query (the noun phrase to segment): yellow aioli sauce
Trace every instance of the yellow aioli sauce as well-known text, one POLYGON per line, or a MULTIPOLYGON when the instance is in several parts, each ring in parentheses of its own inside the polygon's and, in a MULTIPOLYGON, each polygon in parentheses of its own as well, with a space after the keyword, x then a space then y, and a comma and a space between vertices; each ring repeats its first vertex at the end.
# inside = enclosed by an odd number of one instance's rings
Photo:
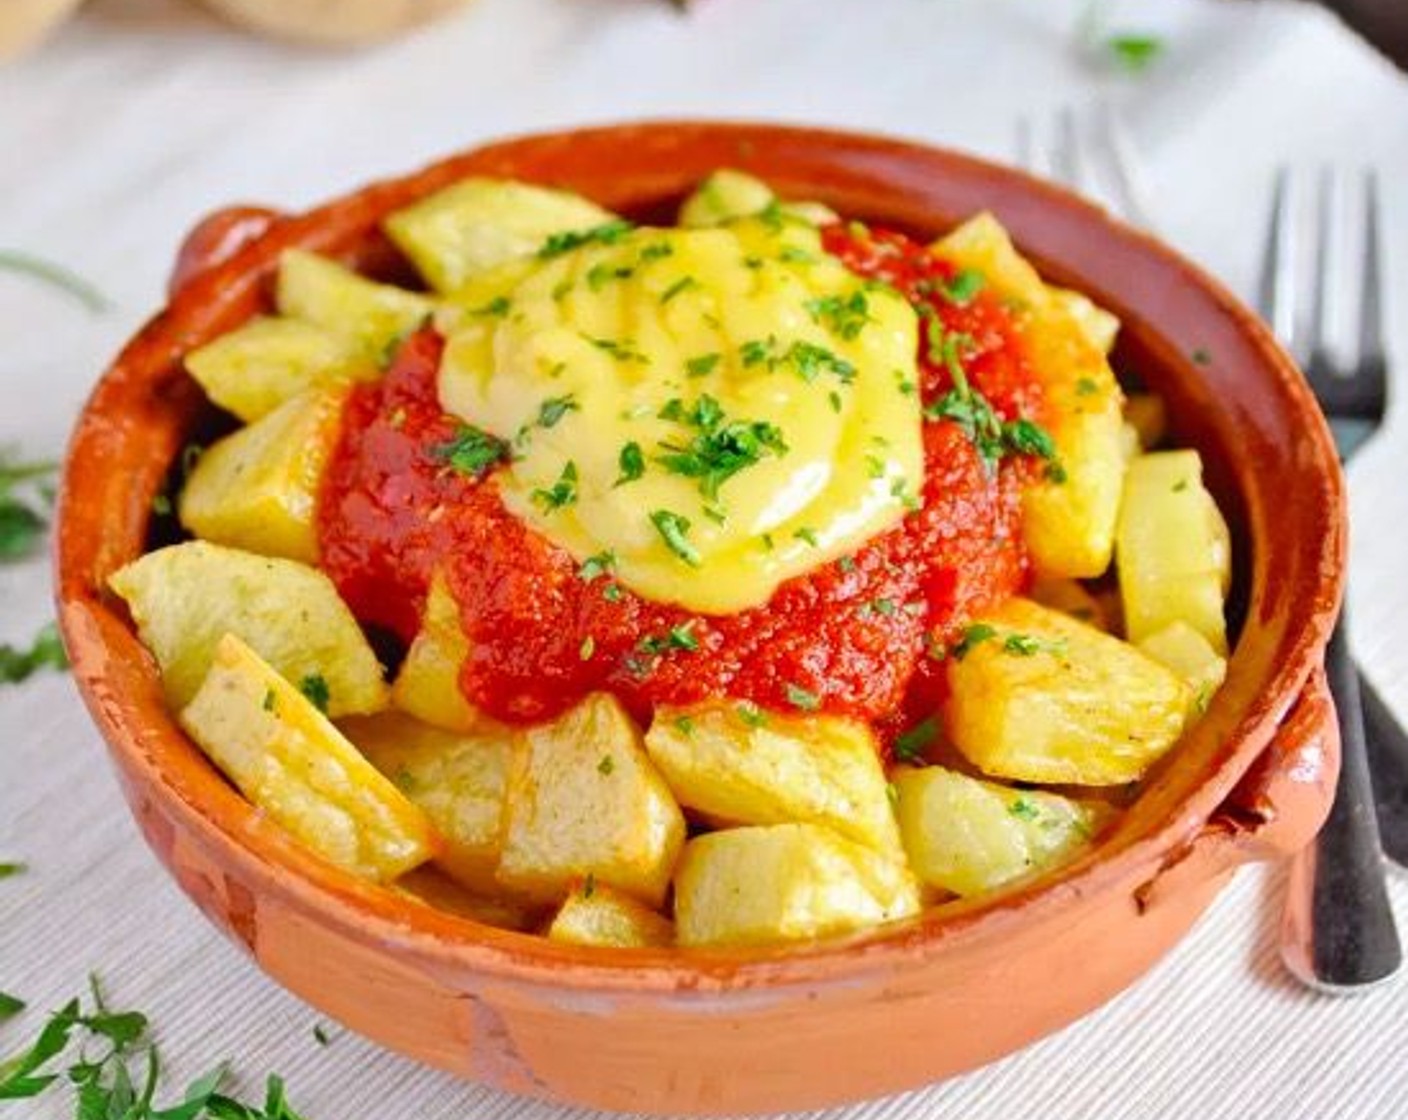
POLYGON ((618 580, 644 598, 722 615, 765 604, 781 582, 853 550, 900 520, 922 489, 921 409, 916 385, 917 316, 897 292, 861 280, 823 252, 815 228, 775 214, 710 229, 635 229, 555 255, 514 262, 478 277, 454 295, 437 320, 448 339, 438 381, 441 404, 449 413, 512 444, 514 457, 498 477, 504 502, 514 513, 581 561, 610 552, 618 580))

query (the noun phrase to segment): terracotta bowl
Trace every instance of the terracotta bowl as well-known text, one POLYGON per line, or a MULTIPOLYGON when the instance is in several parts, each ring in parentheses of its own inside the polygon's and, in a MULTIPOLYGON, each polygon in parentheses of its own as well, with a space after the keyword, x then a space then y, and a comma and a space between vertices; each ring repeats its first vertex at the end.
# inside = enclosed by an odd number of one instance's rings
POLYGON ((823 1106, 921 1085, 990 1061, 1078 1018, 1133 982, 1187 930, 1239 864, 1288 854, 1311 838, 1327 810, 1339 756, 1320 663, 1343 581, 1344 495, 1331 441, 1300 375, 1255 316, 1215 282, 1162 245, 1049 184, 957 154, 869 136, 760 126, 661 123, 528 137, 478 149, 297 216, 249 209, 220 212, 193 231, 180 255, 168 307, 147 324, 102 378, 77 425, 66 466, 57 539, 58 609, 80 689, 109 747, 131 809, 151 847, 195 903, 282 985, 345 1025, 418 1060, 517 1093, 609 1109, 680 1113, 751 1112, 823 1106), (300 245, 391 275, 401 267, 376 229, 386 214, 469 174, 511 176, 570 187, 630 216, 660 219, 701 176, 723 164, 758 173, 786 195, 821 199, 843 213, 930 237, 983 207, 994 211, 1050 279, 1085 291, 1125 321, 1118 361, 1166 397, 1178 437, 1204 451, 1212 484, 1235 527, 1239 635, 1226 686, 1168 764, 1154 774, 1118 829, 1080 862, 1038 882, 857 937, 762 951, 590 951, 482 926, 357 880, 308 854, 250 808, 184 736, 163 704, 155 667, 104 580, 145 548, 152 500, 187 437, 209 414, 200 391, 181 369, 182 354, 266 308, 280 251, 300 245))

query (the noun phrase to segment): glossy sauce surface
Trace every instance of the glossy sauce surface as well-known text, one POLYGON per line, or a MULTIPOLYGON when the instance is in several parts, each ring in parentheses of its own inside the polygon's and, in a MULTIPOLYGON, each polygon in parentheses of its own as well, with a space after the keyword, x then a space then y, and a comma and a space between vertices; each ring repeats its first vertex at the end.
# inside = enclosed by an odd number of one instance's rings
MULTIPOLYGON (((923 423, 924 484, 917 508, 852 552, 785 581, 760 608, 709 616, 641 598, 530 527, 505 506, 496 466, 478 476, 454 470, 444 456, 460 422, 444 412, 436 389, 444 339, 425 329, 406 341, 382 382, 355 388, 318 510, 322 563, 358 617, 413 638, 431 574, 442 568, 459 604, 471 651, 460 677, 468 701, 499 719, 523 722, 552 717, 591 690, 612 690, 643 718, 653 705, 727 698, 779 710, 821 710, 894 725, 905 711, 924 711, 940 698, 942 653, 974 612, 1023 589, 1029 566, 1020 531, 1020 489, 1040 465, 1019 455, 986 464, 967 434, 952 420, 929 418, 923 423)), ((897 234, 834 225, 823 230, 823 246, 858 274, 894 285, 921 313, 918 398, 931 406, 954 387, 950 369, 932 340, 948 335, 965 336, 963 370, 1001 418, 1042 420, 1042 394, 1023 347, 1019 311, 981 290, 959 294, 962 278, 918 244, 897 234)))

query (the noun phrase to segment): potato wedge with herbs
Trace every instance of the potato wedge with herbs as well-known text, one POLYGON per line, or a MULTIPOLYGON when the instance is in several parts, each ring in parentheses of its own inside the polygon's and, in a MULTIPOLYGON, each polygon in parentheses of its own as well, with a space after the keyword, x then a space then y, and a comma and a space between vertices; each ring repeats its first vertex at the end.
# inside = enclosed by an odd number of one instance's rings
POLYGON ((950 738, 966 758, 988 775, 1030 782, 1101 786, 1134 782, 1178 740, 1187 719, 1193 694, 1177 675, 1131 645, 1032 601, 1015 597, 972 624, 948 661, 949 702, 945 715, 950 738))
POLYGON ((1122 447, 1122 394, 1104 353, 1109 324, 1044 284, 1035 269, 1017 252, 1004 228, 989 214, 980 214, 930 246, 936 255, 960 268, 976 271, 1003 296, 1026 307, 1025 330, 1033 370, 1037 370, 1050 412, 1049 430, 1058 456, 1046 478, 1030 486, 1023 496, 1025 534, 1039 576, 1089 578, 1101 575, 1110 564, 1126 460, 1122 447))
POLYGON ((356 621, 325 574, 295 561, 266 557, 197 540, 150 552, 111 575, 109 585, 128 605, 142 641, 158 662, 168 702, 178 710, 192 698, 208 671, 217 645, 227 633, 239 637, 288 679, 322 697, 331 716, 372 713, 386 707, 389 693, 379 664, 356 621))
POLYGON ((1142 639, 1137 645, 1144 653, 1172 670, 1185 680, 1194 691, 1194 711, 1201 714, 1225 679, 1227 668, 1227 659, 1219 654, 1205 637, 1186 622, 1176 621, 1142 639))
POLYGON ((235 635, 227 633, 217 642, 208 674, 179 716, 182 726, 249 800, 311 850, 355 875, 386 882, 431 858, 439 842, 426 815, 358 753, 311 701, 235 635))
POLYGON ((1199 632, 1220 656, 1227 653, 1224 601, 1231 579, 1229 530, 1212 496, 1203 485, 1201 457, 1195 450, 1176 450, 1141 455, 1130 465, 1118 531, 1117 563, 1127 636, 1137 644, 1173 622, 1183 621, 1199 632))
POLYGON ((431 908, 473 920, 496 928, 527 932, 539 929, 546 916, 541 907, 527 905, 498 891, 491 895, 472 891, 450 877, 437 864, 427 863, 396 879, 393 888, 403 895, 431 908))
POLYGON ((332 260, 304 250, 291 249, 284 252, 280 261, 276 299, 280 313, 312 324, 354 345, 363 359, 382 366, 398 341, 428 319, 435 309, 435 301, 426 295, 372 281, 332 260))
POLYGON ((469 652, 469 642, 463 631, 459 609, 442 576, 437 573, 430 584, 419 632, 413 642, 392 686, 392 703, 400 709, 429 724, 452 731, 469 731, 480 721, 480 715, 464 696, 459 686, 460 670, 469 652))
POLYGON ((590 880, 574 888, 549 925, 546 935, 549 939, 571 944, 623 948, 668 947, 674 942, 674 928, 670 920, 630 896, 590 880))
POLYGON ((1128 396, 1124 411, 1126 423, 1132 427, 1137 436, 1140 450, 1148 451, 1158 446, 1166 436, 1168 427, 1167 410, 1162 397, 1148 393, 1135 393, 1128 396))
POLYGON ((1025 876, 1047 870, 1068 860, 1093 834, 1099 819, 1095 810, 1068 798, 1040 791, 1025 791, 977 779, 937 766, 916 769, 901 768, 895 775, 900 827, 910 866, 924 884, 965 897, 991 890, 1025 876))
POLYGON ((361 380, 374 380, 381 372, 353 342, 302 320, 261 316, 189 353, 184 366, 213 402, 247 423, 254 422, 305 391, 361 380))
POLYGON ((201 455, 184 486, 178 505, 181 523, 196 537, 263 555, 278 556, 314 565, 318 557, 316 514, 318 495, 324 474, 340 433, 340 421, 348 390, 342 386, 303 393, 253 423, 212 445, 201 455))
POLYGON ((686 709, 659 708, 645 738, 646 749, 681 804, 723 824, 761 825, 802 822, 826 825, 851 839, 893 856, 899 852, 897 827, 873 734, 864 723, 828 716, 784 716, 726 703, 686 709))
POLYGON ((590 229, 612 221, 614 215, 577 194, 521 182, 474 177, 462 181, 388 217, 384 223, 387 234, 410 259, 433 288, 442 293, 453 293, 476 275, 518 257, 528 256, 538 251, 551 235, 590 229))
POLYGON ((504 822, 504 849, 497 877, 505 887, 550 902, 562 898, 574 883, 590 875, 596 883, 608 885, 654 906, 661 904, 684 839, 684 819, 679 807, 642 746, 641 733, 613 695, 595 692, 556 720, 524 729, 511 763, 504 822))
POLYGON ((516 746, 513 734, 508 728, 485 725, 475 733, 446 732, 395 712, 344 720, 340 728, 372 764, 425 812, 445 843, 436 860, 445 872, 472 890, 491 893, 499 887, 495 876, 503 845, 502 817, 510 760, 516 746))
POLYGON ((809 823, 728 829, 695 837, 686 845, 675 881, 676 938, 681 945, 748 945, 825 936, 853 931, 917 913, 920 905, 918 885, 903 861, 886 857, 823 826, 809 823))
POLYGON ((820 225, 840 220, 835 211, 821 203, 812 201, 780 201, 768 184, 744 172, 725 168, 716 171, 706 178, 681 206, 678 223, 685 228, 700 228, 721 225, 737 219, 759 214, 775 204, 782 214, 812 225, 820 225))

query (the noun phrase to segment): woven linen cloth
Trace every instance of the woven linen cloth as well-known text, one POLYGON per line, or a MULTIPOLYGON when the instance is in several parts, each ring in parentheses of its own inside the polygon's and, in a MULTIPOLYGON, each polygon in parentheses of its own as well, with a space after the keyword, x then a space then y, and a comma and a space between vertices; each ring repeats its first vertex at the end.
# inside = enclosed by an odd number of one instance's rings
MULTIPOLYGON (((58 455, 80 402, 115 349, 160 302, 164 279, 182 232, 206 210, 237 200, 297 207, 504 133, 647 116, 705 116, 796 121, 875 130, 1010 158, 1016 118, 1111 98, 1128 120, 1159 232, 1245 294, 1253 287, 1275 166, 1378 165, 1383 179, 1395 342, 1404 354, 1408 300, 1408 81, 1316 8, 1289 4, 1154 0, 1114 10, 1112 25, 1158 34, 1166 54, 1138 78, 1100 73, 1073 37, 1082 4, 1067 0, 714 0, 683 17, 661 0, 481 0, 454 18, 379 49, 344 54, 301 51, 248 37, 177 0, 95 0, 40 53, 0 70, 0 243, 74 266, 111 298, 111 309, 92 316, 63 295, 0 271, 0 440, 38 458, 58 455)), ((562 1120, 587 1114, 514 1098, 415 1066, 329 1023, 326 1047, 312 1035, 320 1015, 274 985, 206 923, 160 870, 127 817, 101 745, 67 677, 45 672, 21 687, 0 687, 0 860, 27 860, 29 872, 0 883, 0 988, 30 1000, 29 1012, 0 1029, 0 1054, 29 1041, 44 1017, 100 971, 113 1003, 151 1014, 175 1085, 228 1057, 240 1091, 257 1094, 267 1070, 285 1075, 292 1101, 313 1120, 562 1120)), ((1408 979, 1349 1001, 1313 996, 1285 978, 1274 950, 1284 870, 1244 871, 1187 939, 1143 980, 1078 1024, 990 1067, 925 1090, 823 1114, 849 1120, 1247 1118, 1385 1120, 1408 1113, 1408 979)), ((1407 427, 1400 410, 1353 466, 1355 642, 1362 662, 1397 710, 1408 716, 1407 427)), ((51 614, 47 566, 38 560, 0 567, 0 640, 24 643, 51 614)), ((69 1116, 62 1094, 0 1106, 0 1120, 69 1116)), ((1391 872, 1391 893, 1408 928, 1408 875, 1391 872)))

